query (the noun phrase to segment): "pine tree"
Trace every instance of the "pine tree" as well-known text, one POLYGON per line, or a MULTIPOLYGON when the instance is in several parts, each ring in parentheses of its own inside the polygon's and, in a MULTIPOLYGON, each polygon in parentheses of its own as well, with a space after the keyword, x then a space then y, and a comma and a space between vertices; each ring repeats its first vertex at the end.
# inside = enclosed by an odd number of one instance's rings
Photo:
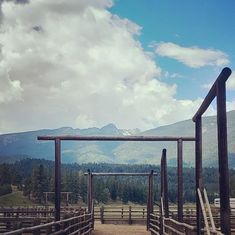
POLYGON ((44 198, 44 192, 48 191, 48 178, 44 169, 44 167, 43 165, 39 165, 39 167, 38 167, 33 170, 32 179, 32 194, 35 199, 41 204, 44 198))

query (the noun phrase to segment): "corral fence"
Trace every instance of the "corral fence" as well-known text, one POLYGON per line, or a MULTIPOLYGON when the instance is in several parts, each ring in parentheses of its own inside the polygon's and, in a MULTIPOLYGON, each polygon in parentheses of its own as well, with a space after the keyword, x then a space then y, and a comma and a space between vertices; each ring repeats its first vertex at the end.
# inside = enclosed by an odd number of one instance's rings
POLYGON ((80 234, 87 234, 90 232, 90 228, 93 228, 94 225, 92 213, 94 212, 88 213, 86 209, 78 208, 62 208, 61 213, 62 220, 55 222, 54 219, 54 210, 47 207, 27 208, 6 208, 0 207, 0 234, 62 234, 61 231, 65 234, 73 234, 80 232, 80 234))
POLYGON ((118 224, 146 224, 147 218, 147 210, 146 206, 103 206, 99 207, 96 207, 95 210, 94 216, 95 220, 99 220, 103 224, 111 224, 109 223, 118 224))
POLYGON ((21 235, 25 234, 30 235, 39 235, 43 234, 48 235, 46 234, 54 235, 61 234, 65 235, 70 234, 70 235, 77 234, 83 235, 87 234, 91 234, 93 227, 92 217, 92 213, 83 213, 85 214, 81 215, 62 220, 59 221, 42 224, 31 227, 19 229, 14 231, 4 233, 4 235, 21 235))
POLYGON ((13 217, 17 218, 22 217, 48 217, 54 217, 54 210, 53 208, 45 207, 0 207, 0 218, 5 217, 13 217))

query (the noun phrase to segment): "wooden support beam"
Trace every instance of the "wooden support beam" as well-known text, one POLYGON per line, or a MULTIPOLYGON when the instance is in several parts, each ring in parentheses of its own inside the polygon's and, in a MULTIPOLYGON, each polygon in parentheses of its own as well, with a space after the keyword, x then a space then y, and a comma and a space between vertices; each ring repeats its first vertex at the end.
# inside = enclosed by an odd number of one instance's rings
POLYGON ((202 212, 200 204, 200 199, 198 193, 198 188, 202 194, 203 190, 202 171, 202 129, 201 116, 197 116, 195 124, 195 136, 196 140, 195 143, 195 181, 196 185, 195 189, 196 197, 196 203, 197 223, 197 235, 201 235, 202 223, 202 212))
POLYGON ((149 175, 148 186, 148 192, 147 207, 147 230, 149 230, 150 218, 150 214, 153 213, 153 207, 154 201, 153 192, 154 194, 153 187, 153 178, 154 174, 152 169, 149 175))
POLYGON ((193 141, 195 140, 194 137, 181 137, 161 136, 38 136, 38 140, 53 140, 58 139, 66 141, 177 141, 180 139, 182 139, 184 141, 193 141))
POLYGON ((55 221, 59 221, 60 219, 60 213, 61 195, 61 143, 60 139, 55 139, 55 221))
POLYGON ((217 86, 217 123, 218 143, 218 147, 219 167, 219 171, 220 205, 220 212, 221 232, 227 235, 231 235, 230 226, 230 211, 229 178, 228 160, 227 139, 227 130, 226 97, 226 93, 225 82, 221 81, 218 81, 217 86))
POLYGON ((92 174, 90 170, 88 170, 88 178, 87 193, 87 200, 88 208, 88 212, 91 213, 92 209, 92 174))
POLYGON ((221 72, 217 78, 215 82, 212 86, 210 90, 204 100, 196 113, 192 119, 195 123, 197 117, 201 117, 203 114, 207 109, 213 100, 216 96, 217 90, 217 84, 219 83, 221 84, 226 82, 228 78, 231 74, 232 72, 230 68, 225 67, 221 72))
POLYGON ((177 143, 177 188, 178 186, 177 195, 177 206, 178 220, 179 222, 183 222, 183 143, 182 139, 179 139, 177 143))
MULTIPOLYGON (((148 176, 151 174, 149 173, 137 173, 121 172, 99 172, 95 173, 97 172, 93 173, 92 171, 92 176, 148 176)), ((90 173, 85 172, 87 173, 84 173, 85 177, 86 176, 90 173)), ((158 174, 154 172, 153 174, 154 176, 158 175, 158 174)))
POLYGON ((169 211, 168 194, 168 181, 167 166, 166 149, 163 149, 162 154, 162 159, 163 175, 163 197, 164 213, 166 218, 170 217, 169 216, 169 211))

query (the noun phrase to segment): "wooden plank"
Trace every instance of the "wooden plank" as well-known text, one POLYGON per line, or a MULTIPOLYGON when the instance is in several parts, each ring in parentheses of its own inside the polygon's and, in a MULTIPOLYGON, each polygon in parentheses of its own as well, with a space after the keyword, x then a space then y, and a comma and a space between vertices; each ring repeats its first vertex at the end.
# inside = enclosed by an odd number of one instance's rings
POLYGON ((182 139, 184 141, 193 141, 196 139, 193 137, 181 137, 163 136, 38 136, 37 139, 40 140, 53 140, 58 139, 68 141, 177 141, 180 139, 182 139))

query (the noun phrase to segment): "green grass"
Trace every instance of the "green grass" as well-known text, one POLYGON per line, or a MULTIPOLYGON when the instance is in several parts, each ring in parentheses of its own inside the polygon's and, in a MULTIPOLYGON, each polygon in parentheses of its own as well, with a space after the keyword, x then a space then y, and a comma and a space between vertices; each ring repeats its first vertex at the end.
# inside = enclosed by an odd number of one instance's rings
POLYGON ((30 200, 26 197, 24 196, 22 191, 17 190, 17 188, 13 186, 12 189, 13 189, 12 193, 4 195, 5 196, 0 196, 0 206, 4 207, 8 207, 25 206, 34 206, 38 205, 30 200))

